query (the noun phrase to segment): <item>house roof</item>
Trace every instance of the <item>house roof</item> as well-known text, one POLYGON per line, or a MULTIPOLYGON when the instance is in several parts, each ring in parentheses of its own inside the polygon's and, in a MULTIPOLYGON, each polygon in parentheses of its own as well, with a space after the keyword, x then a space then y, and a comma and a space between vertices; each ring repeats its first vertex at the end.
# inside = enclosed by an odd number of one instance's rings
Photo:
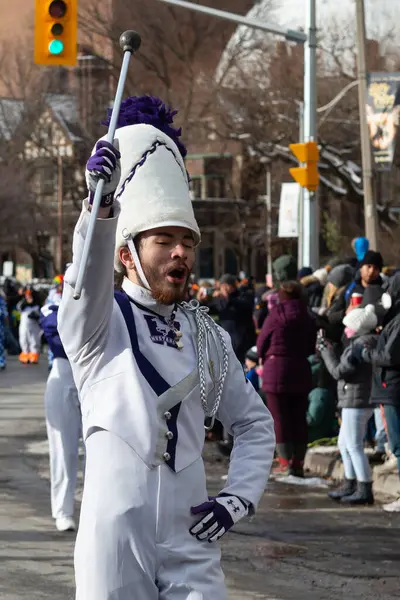
POLYGON ((6 141, 10 140, 21 122, 25 107, 24 102, 20 100, 16 100, 4 98, 0 100, 0 138, 6 141))
MULTIPOLYGON (((61 126, 72 144, 82 140, 80 129, 78 116, 77 101, 74 96, 63 94, 47 94, 44 99, 46 105, 52 112, 55 118, 61 126)), ((0 98, 0 138, 8 142, 15 133, 28 109, 27 103, 23 100, 4 98, 0 98)))

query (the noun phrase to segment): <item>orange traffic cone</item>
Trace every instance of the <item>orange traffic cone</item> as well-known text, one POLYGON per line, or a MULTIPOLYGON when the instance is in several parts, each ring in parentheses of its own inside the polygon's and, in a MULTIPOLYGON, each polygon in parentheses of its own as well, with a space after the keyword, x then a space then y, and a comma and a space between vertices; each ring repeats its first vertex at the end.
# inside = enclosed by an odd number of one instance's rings
POLYGON ((32 351, 29 355, 29 362, 32 364, 38 364, 39 360, 39 353, 32 353, 32 351))
POLYGON ((19 361, 23 364, 27 364, 29 360, 29 354, 25 352, 21 352, 19 356, 19 361))

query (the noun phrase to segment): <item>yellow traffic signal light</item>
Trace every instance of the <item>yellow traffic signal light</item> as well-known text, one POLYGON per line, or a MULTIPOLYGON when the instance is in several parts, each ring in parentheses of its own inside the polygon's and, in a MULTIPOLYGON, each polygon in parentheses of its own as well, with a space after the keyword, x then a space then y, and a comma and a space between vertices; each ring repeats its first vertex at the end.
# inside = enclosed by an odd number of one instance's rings
POLYGON ((72 66, 76 64, 77 60, 77 6, 78 0, 35 0, 35 25, 34 58, 35 63, 41 65, 66 66, 72 66))
POLYGON ((316 142, 311 141, 306 143, 290 144, 289 147, 292 152, 300 162, 306 165, 303 167, 291 168, 290 173, 297 183, 311 191, 316 191, 319 183, 318 163, 319 157, 319 150, 316 142))

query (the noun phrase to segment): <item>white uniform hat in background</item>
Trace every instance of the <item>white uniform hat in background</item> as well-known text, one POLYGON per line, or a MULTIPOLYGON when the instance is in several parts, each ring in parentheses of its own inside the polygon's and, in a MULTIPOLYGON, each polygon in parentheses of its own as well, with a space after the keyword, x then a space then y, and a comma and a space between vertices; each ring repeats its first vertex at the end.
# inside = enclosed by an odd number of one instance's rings
POLYGON ((196 221, 189 193, 189 182, 183 158, 186 154, 186 149, 179 139, 181 131, 172 127, 173 118, 176 113, 166 108, 161 100, 148 96, 129 98, 122 103, 115 137, 118 141, 121 158, 121 178, 115 193, 115 199, 119 201, 121 208, 117 226, 116 237, 115 269, 121 273, 122 266, 117 253, 122 246, 128 245, 143 283, 148 287, 133 241, 139 233, 159 227, 178 226, 192 230, 196 244, 200 242, 200 231, 196 221))
POLYGON ((371 304, 370 304, 363 308, 357 308, 350 311, 343 319, 343 324, 348 328, 360 335, 369 333, 375 330, 378 323, 378 319, 375 311, 375 307, 371 304))

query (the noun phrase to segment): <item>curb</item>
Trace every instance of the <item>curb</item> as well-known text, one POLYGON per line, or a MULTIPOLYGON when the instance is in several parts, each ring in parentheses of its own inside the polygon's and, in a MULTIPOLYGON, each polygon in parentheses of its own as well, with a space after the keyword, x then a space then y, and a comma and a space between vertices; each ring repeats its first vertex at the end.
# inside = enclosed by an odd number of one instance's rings
MULTIPOLYGON (((339 450, 336 448, 327 449, 326 447, 316 448, 308 449, 305 460, 305 469, 310 472, 317 475, 335 480, 341 480, 344 476, 344 472, 339 450)), ((373 477, 374 491, 388 496, 399 497, 400 493, 400 483, 398 474, 393 472, 385 474, 376 473, 373 467, 373 477)))

